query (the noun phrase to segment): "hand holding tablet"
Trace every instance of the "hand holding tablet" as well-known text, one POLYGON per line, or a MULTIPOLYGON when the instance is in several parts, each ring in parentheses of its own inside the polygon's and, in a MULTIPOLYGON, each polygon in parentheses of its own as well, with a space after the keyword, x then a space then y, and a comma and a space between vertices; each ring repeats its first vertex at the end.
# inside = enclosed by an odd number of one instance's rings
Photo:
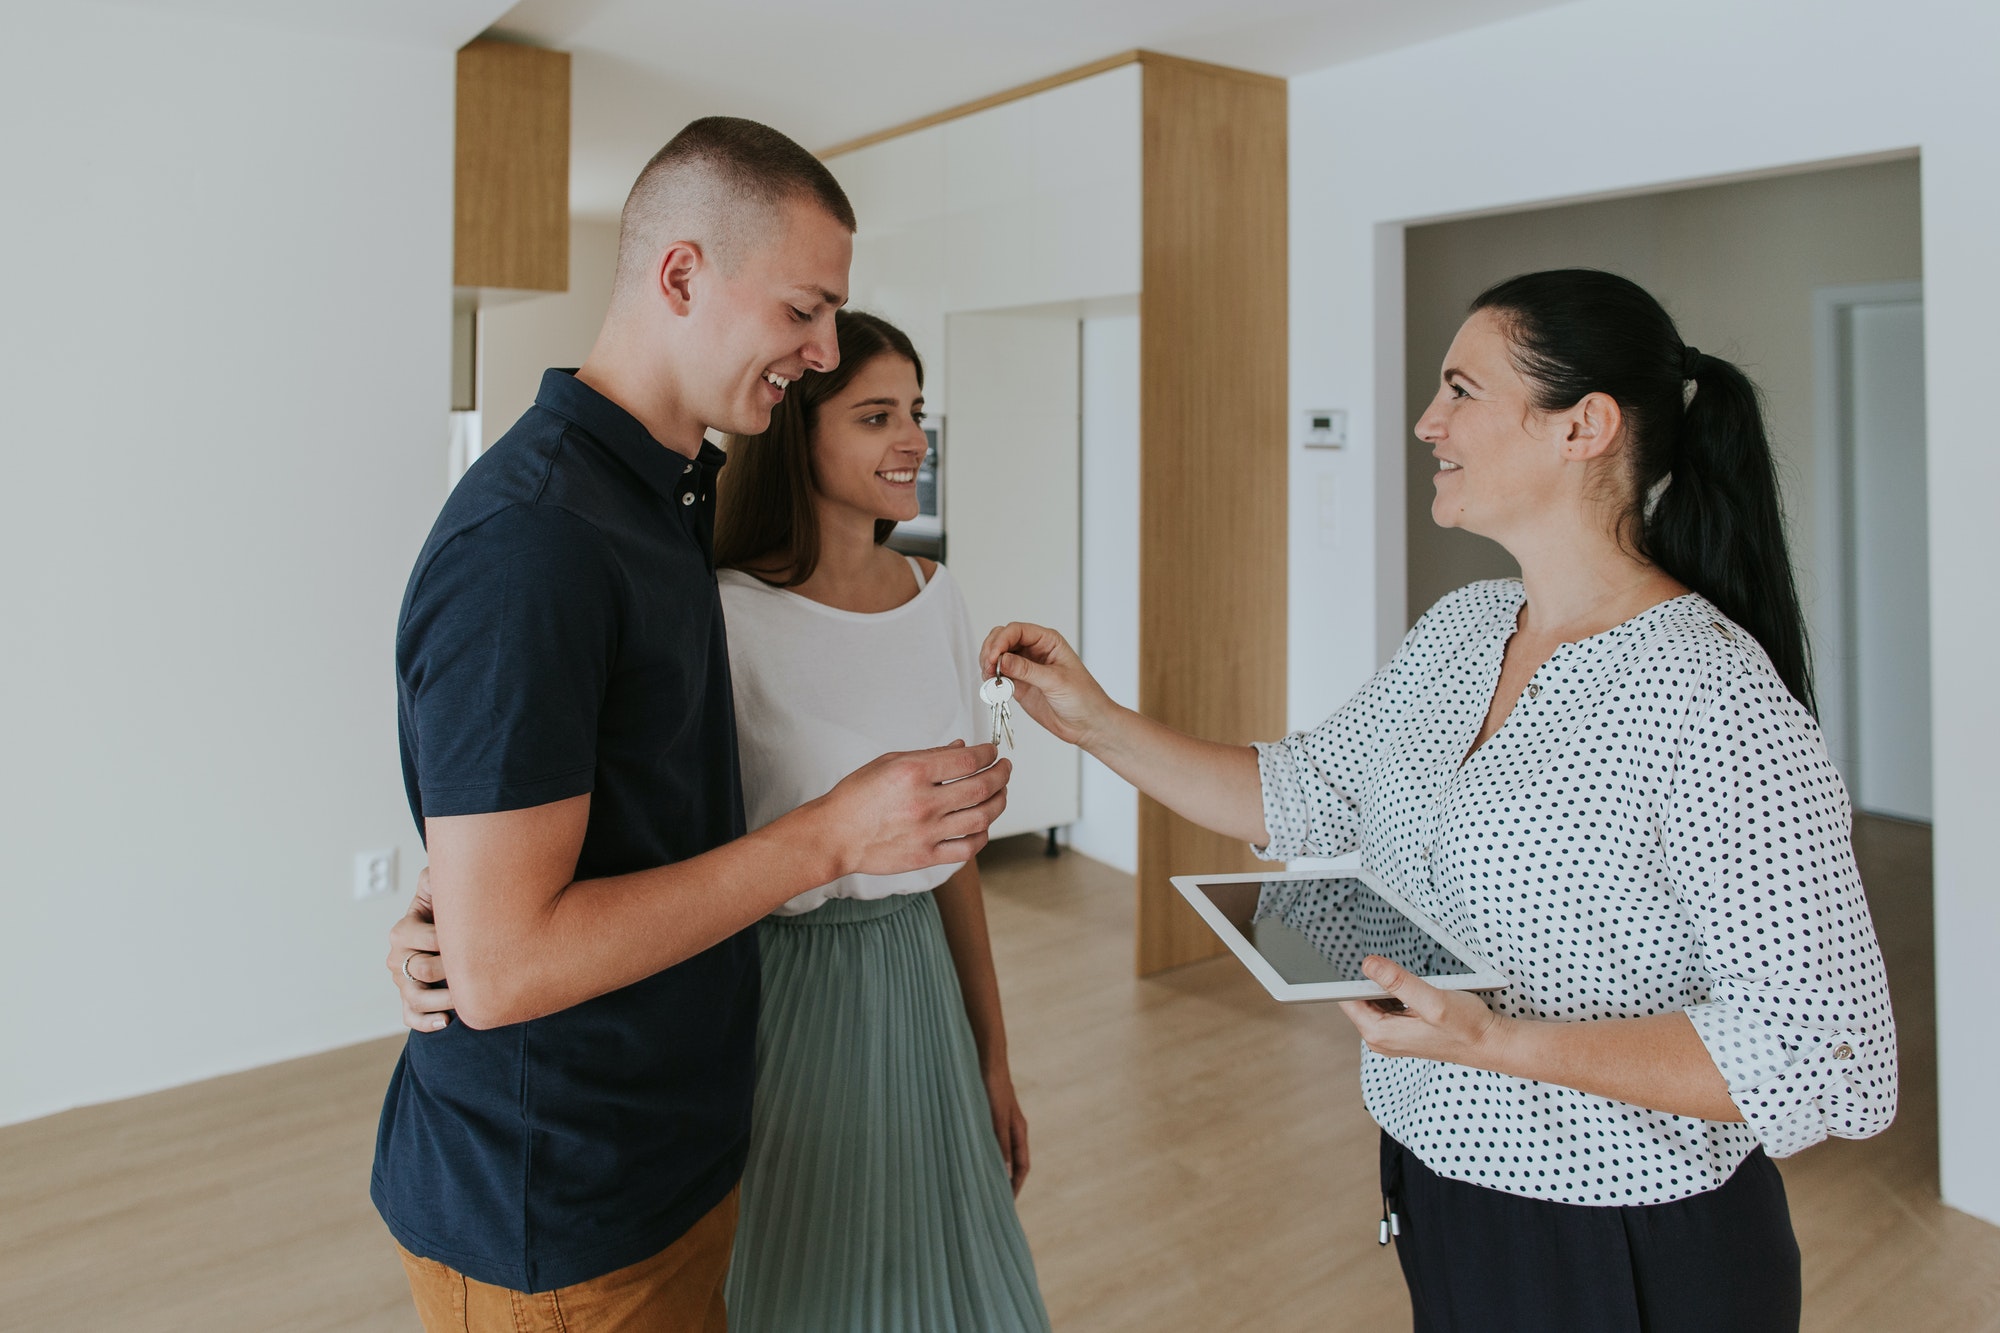
POLYGON ((1172 883, 1273 997, 1283 1002, 1373 1000, 1390 998, 1390 992, 1363 973, 1362 961, 1372 955, 1384 958, 1440 990, 1504 989, 1510 979, 1364 869, 1337 873, 1305 872, 1174 877, 1172 883))

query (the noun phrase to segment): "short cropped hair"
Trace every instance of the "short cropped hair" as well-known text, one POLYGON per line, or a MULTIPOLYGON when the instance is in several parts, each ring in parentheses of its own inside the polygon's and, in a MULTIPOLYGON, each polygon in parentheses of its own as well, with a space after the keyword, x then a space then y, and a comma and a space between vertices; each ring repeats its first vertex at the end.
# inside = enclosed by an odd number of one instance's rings
POLYGON ((732 268, 742 250, 783 205, 800 200, 812 201, 851 232, 857 227, 853 209, 840 184, 821 161, 784 134, 757 122, 741 118, 714 116, 693 120, 653 157, 636 181, 622 210, 618 252, 617 290, 637 290, 654 280, 650 268, 663 248, 674 240, 695 240, 705 245, 716 262, 732 268))

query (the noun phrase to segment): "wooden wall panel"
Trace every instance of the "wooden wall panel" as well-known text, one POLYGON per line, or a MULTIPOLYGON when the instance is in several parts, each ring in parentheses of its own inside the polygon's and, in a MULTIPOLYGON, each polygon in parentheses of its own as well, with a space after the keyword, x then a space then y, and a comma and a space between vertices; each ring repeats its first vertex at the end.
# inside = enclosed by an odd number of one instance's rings
MULTIPOLYGON (((1143 259, 1141 313, 1140 711, 1204 738, 1245 742, 1278 737, 1285 726, 1287 446, 1287 92, 1279 79, 1143 53, 1143 259)), ((1242 844, 1197 828, 1142 797, 1139 822, 1137 969, 1142 976, 1219 953, 1223 947, 1170 887, 1170 875, 1252 869, 1258 865, 1242 844)))
POLYGON ((462 48, 457 57, 454 286, 564 291, 568 285, 570 96, 570 54, 484 39, 462 48))

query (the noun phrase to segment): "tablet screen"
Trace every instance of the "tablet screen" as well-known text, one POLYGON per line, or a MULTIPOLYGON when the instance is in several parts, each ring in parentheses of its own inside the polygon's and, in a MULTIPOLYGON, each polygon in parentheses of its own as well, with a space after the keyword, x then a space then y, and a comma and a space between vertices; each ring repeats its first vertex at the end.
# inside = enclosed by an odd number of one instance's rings
POLYGON ((1366 980, 1359 965, 1370 953, 1387 958, 1420 977, 1469 975, 1476 971, 1358 878, 1335 877, 1240 883, 1208 882, 1197 887, 1286 982, 1300 984, 1366 980))

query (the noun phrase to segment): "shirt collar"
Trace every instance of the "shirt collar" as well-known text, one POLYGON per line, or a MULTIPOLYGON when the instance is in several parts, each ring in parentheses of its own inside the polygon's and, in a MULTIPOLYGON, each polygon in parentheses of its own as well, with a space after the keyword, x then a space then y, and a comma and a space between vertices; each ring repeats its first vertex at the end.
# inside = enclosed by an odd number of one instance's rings
POLYGON ((552 368, 545 371, 536 399, 537 405, 569 421, 607 449, 661 496, 678 504, 681 493, 702 478, 710 476, 727 460, 723 451, 704 438, 694 460, 658 442, 630 412, 577 378, 575 369, 552 368))

